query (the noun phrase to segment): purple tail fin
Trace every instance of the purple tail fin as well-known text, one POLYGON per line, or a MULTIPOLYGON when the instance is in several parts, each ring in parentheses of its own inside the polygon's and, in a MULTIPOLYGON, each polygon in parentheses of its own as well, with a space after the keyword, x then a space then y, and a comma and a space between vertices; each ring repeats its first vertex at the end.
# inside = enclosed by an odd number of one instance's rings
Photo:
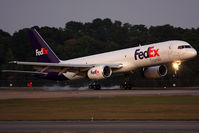
POLYGON ((58 63, 60 62, 59 58, 58 58, 48 45, 39 34, 35 29, 31 29, 30 31, 29 29, 29 34, 32 46, 34 50, 35 56, 37 57, 37 61, 40 62, 58 63))

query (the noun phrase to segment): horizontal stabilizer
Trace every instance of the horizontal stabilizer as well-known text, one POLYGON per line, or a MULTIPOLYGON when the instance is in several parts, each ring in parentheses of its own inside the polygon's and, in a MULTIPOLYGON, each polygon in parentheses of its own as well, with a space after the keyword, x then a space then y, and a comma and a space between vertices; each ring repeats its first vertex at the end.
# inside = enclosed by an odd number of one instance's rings
POLYGON ((8 72, 17 73, 21 73, 34 74, 43 75, 47 75, 49 73, 35 71, 27 71, 13 70, 2 70, 2 72, 8 72))

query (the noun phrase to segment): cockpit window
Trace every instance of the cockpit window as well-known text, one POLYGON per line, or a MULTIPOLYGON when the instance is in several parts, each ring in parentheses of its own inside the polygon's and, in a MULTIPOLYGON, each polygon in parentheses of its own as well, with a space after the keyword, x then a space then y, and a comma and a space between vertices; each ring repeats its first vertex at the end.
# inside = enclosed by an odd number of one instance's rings
POLYGON ((189 45, 185 45, 185 48, 191 48, 191 46, 189 45))
POLYGON ((178 49, 183 49, 183 46, 178 46, 178 49))
POLYGON ((178 49, 191 48, 191 46, 189 45, 180 45, 182 46, 178 46, 178 49))

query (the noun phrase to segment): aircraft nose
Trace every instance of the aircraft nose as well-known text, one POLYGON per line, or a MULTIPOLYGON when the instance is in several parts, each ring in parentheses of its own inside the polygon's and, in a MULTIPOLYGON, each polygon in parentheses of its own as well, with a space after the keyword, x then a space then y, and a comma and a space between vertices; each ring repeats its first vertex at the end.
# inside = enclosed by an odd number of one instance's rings
POLYGON ((190 53, 192 56, 193 57, 197 56, 197 52, 194 48, 190 53))
POLYGON ((188 50, 184 52, 186 53, 182 54, 182 59, 186 59, 195 58, 193 57, 197 56, 197 51, 193 48, 189 49, 186 49, 188 50))

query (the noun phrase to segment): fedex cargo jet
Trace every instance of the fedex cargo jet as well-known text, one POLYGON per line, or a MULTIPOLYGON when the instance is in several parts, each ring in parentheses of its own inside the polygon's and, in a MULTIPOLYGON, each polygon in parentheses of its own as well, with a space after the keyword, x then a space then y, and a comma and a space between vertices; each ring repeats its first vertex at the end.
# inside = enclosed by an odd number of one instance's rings
MULTIPOLYGON (((60 60, 52 50, 35 29, 31 29, 29 32, 30 39, 38 62, 28 62, 14 61, 10 62, 20 65, 30 65, 35 67, 36 71, 25 71, 7 70, 7 72, 19 72, 30 73, 35 74, 47 79, 62 80, 73 80, 83 78, 88 78, 94 81, 93 83, 89 85, 89 88, 96 89, 100 89, 100 85, 95 82, 98 80, 107 78, 111 76, 115 73, 126 73, 131 72, 139 68, 144 68, 143 71, 145 78, 159 78, 165 76, 167 73, 167 68, 164 64, 168 63, 172 63, 177 70, 181 62, 192 58, 196 56, 197 52, 189 43, 182 41, 169 41, 157 43, 141 46, 120 50, 99 54, 83 57, 67 60, 60 60)), ((129 89, 132 87, 128 84, 121 84, 121 87, 125 89, 129 89)))

